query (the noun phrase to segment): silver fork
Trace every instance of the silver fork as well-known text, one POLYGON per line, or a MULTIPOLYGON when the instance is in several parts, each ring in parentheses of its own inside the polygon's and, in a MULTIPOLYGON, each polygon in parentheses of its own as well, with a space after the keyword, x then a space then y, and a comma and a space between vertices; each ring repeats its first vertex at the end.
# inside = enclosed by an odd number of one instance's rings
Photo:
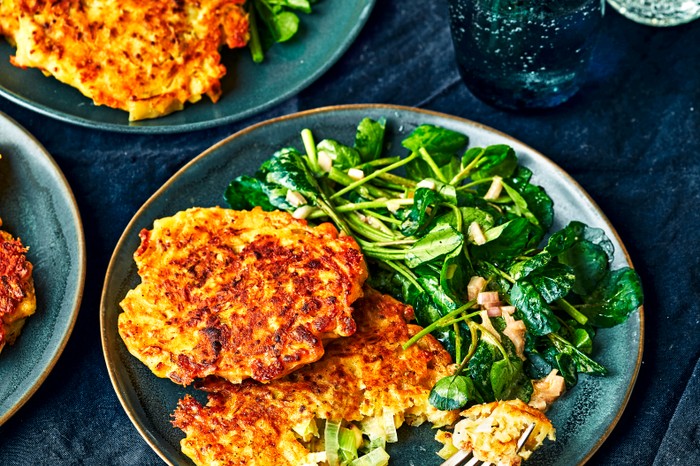
MULTIPOLYGON (((471 451, 460 450, 440 465, 442 466, 490 466, 493 464, 489 462, 484 462, 473 456, 471 451)), ((520 451, 520 450, 526 442, 536 425, 535 423, 531 423, 518 440, 516 452, 520 451)))

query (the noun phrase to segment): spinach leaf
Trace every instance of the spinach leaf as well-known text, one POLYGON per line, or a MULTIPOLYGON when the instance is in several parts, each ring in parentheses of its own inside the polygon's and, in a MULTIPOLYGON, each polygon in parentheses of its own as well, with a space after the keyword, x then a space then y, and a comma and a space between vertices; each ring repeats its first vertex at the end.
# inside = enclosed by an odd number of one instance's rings
POLYGON ((468 300, 467 293, 467 288, 464 286, 474 274, 473 268, 464 254, 463 247, 459 247, 445 257, 440 274, 440 286, 454 301, 463 304, 468 300))
POLYGON ((592 354, 593 348, 593 343, 591 335, 589 332, 582 328, 576 328, 573 332, 572 338, 572 342, 577 349, 588 355, 592 354))
POLYGON ((297 191, 309 200, 316 200, 320 195, 320 189, 302 156, 296 149, 290 148, 286 148, 278 151, 269 159, 262 164, 260 171, 266 182, 273 183, 294 191, 297 191))
POLYGON ((231 181, 224 194, 224 198, 232 209, 241 210, 249 210, 256 206, 260 206, 263 210, 270 211, 277 209, 290 211, 294 209, 286 200, 286 195, 287 189, 278 187, 276 185, 268 184, 256 178, 248 176, 241 176, 231 181))
POLYGON ((473 247, 472 252, 475 257, 486 260, 491 260, 497 263, 510 260, 511 258, 520 254, 527 244, 530 225, 526 219, 520 218, 515 218, 500 225, 492 228, 484 232, 487 242, 482 245, 473 247))
POLYGON ((384 149, 384 140, 386 125, 386 118, 381 118, 376 121, 366 117, 358 125, 354 142, 354 147, 358 152, 362 162, 368 162, 380 158, 384 149))
POLYGON ((579 372, 595 375, 602 376, 607 374, 607 369, 583 353, 562 337, 555 333, 551 333, 548 337, 556 349, 561 353, 568 354, 572 359, 576 366, 576 370, 579 372))
POLYGON ((405 260, 408 267, 413 268, 437 258, 451 253, 462 246, 463 242, 463 235, 449 225, 439 224, 409 248, 406 253, 405 260))
POLYGON ((636 272, 627 267, 608 272, 601 282, 588 296, 584 296, 585 305, 581 306, 579 310, 587 316, 591 324, 600 327, 611 327, 625 321, 629 315, 637 309, 643 303, 643 293, 640 279, 636 272))
POLYGON ((461 165, 464 169, 478 157, 474 170, 471 173, 471 178, 475 181, 496 176, 500 176, 504 178, 510 177, 514 172, 518 164, 517 157, 514 151, 510 146, 500 144, 489 146, 484 149, 476 147, 468 150, 464 155, 462 159, 461 165))
POLYGON ((527 205, 528 210, 537 218, 539 226, 545 231, 549 230, 552 226, 554 213, 552 200, 543 188, 529 183, 532 173, 529 169, 518 165, 512 177, 506 180, 508 185, 513 187, 520 195, 527 205))
POLYGON ((519 280, 521 278, 526 277, 531 273, 544 267, 553 260, 552 256, 546 252, 542 252, 525 260, 515 262, 510 268, 509 273, 515 280, 519 280))
POLYGON ((590 242, 600 247, 605 253, 609 260, 613 260, 614 248, 602 229, 594 228, 590 227, 583 223, 578 221, 572 221, 567 226, 552 234, 545 249, 551 254, 556 256, 567 250, 575 244, 583 240, 590 242))
POLYGON ((475 385, 485 402, 495 401, 495 397, 490 378, 491 369, 499 354, 498 350, 492 345, 481 339, 474 354, 468 363, 467 370, 475 385))
MULTIPOLYGON (((408 178, 412 180, 419 181, 426 179, 431 179, 435 177, 433 170, 427 162, 420 158, 417 158, 406 165, 406 173, 408 178)), ((452 162, 456 160, 453 153, 439 152, 434 152, 429 154, 446 179, 454 170, 454 166, 452 162)))
POLYGON ((434 158, 439 154, 446 154, 451 157, 455 152, 463 148, 468 142, 468 137, 460 133, 444 128, 432 125, 425 124, 419 126, 413 130, 409 136, 402 141, 402 146, 413 152, 418 152, 420 148, 424 148, 434 158))
POLYGON ((402 233, 406 236, 420 236, 422 231, 427 227, 430 221, 436 212, 433 208, 440 198, 435 191, 425 188, 418 188, 414 194, 414 202, 410 209, 407 209, 407 214, 402 223, 400 228, 402 233))
POLYGON ((565 265, 557 263, 550 263, 532 273, 528 277, 533 286, 547 303, 551 303, 558 299, 566 296, 569 292, 574 284, 576 278, 569 267, 565 265))
POLYGON ((507 358, 494 362, 491 368, 489 376, 494 395, 497 400, 503 400, 519 398, 528 403, 532 390, 532 386, 531 382, 524 373, 522 360, 516 358, 510 359, 507 358))
POLYGON ((526 278, 517 281, 512 287, 510 291, 510 301, 517 309, 529 332, 536 336, 541 336, 558 331, 561 326, 553 313, 545 301, 531 282, 526 278))
POLYGON ((582 240, 575 243, 570 247, 558 255, 558 260, 562 263, 567 265, 573 269, 575 276, 575 282, 572 290, 579 295, 585 295, 591 292, 605 275, 608 268, 608 257, 603 249, 599 246, 586 240, 582 240))
POLYGON ((442 377, 435 385, 432 389, 429 396, 429 402, 436 408, 440 410, 453 410, 462 408, 470 404, 482 403, 483 401, 475 387, 473 382, 469 377, 461 375, 442 377))

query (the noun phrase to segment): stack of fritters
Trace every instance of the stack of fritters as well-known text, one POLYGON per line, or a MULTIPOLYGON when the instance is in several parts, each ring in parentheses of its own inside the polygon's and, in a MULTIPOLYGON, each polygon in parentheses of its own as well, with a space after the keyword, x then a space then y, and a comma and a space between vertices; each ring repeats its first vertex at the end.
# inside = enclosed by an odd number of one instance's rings
POLYGON ((121 304, 124 311, 119 317, 119 331, 130 352, 144 363, 157 375, 186 386, 196 378, 216 375, 236 383, 250 377, 259 381, 269 381, 283 376, 304 365, 322 358, 324 340, 352 335, 356 328, 351 305, 361 294, 367 271, 359 246, 351 237, 339 237, 335 227, 327 223, 314 228, 284 212, 264 212, 260 208, 242 212, 218 208, 195 208, 155 221, 153 230, 140 232, 142 242, 134 257, 143 282, 129 292, 121 304))
MULTIPOLYGON (((22 328, 26 319, 36 311, 36 301, 34 285, 32 275, 33 268, 31 263, 27 260, 26 255, 28 248, 24 246, 19 239, 15 239, 7 232, 0 230, 0 353, 5 345, 14 343, 22 328)), ((0 219, 0 227, 3 223, 0 219)))
POLYGON ((209 392, 209 403, 203 407, 191 396, 184 397, 176 411, 174 424, 188 435, 181 442, 182 450, 198 465, 285 465, 317 464, 310 460, 308 444, 300 438, 305 427, 317 419, 360 421, 369 417, 379 417, 380 421, 386 414, 393 415, 399 426, 404 420, 414 426, 427 420, 437 427, 454 423, 459 415, 456 411, 439 411, 428 403, 429 392, 438 379, 451 374, 451 357, 430 334, 404 351, 401 345, 422 328, 406 323, 413 318, 412 308, 368 288, 364 297, 356 302, 354 315, 358 325, 357 333, 351 337, 335 340, 328 344, 324 358, 281 379, 264 385, 250 380, 236 386, 219 379, 208 379, 198 387, 209 392))
POLYGON ((219 49, 224 45, 233 48, 246 46, 248 39, 248 17, 243 7, 244 0, 192 0, 178 1, 156 0, 0 0, 0 33, 18 48, 11 62, 18 67, 32 67, 76 88, 99 105, 104 105, 128 111, 130 120, 158 117, 183 108, 184 103, 198 101, 205 93, 216 103, 221 93, 220 80, 227 71, 220 61, 219 49))

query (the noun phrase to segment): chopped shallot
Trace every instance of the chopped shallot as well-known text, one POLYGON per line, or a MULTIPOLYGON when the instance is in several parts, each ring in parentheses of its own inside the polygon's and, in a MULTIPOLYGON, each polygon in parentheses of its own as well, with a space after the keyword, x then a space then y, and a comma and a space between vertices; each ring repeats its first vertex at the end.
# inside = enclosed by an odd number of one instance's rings
POLYGON ((484 306, 486 309, 492 305, 496 305, 500 304, 500 299, 498 291, 491 291, 483 292, 483 291, 477 294, 477 304, 484 306))
POLYGON ((492 200, 497 199, 500 195, 503 187, 502 180, 501 176, 494 176, 491 184, 486 194, 484 195, 484 199, 488 200, 492 200))
POLYGON ((486 243, 486 238, 479 224, 475 220, 468 226, 468 234, 469 238, 474 244, 478 245, 482 245, 486 243))
POLYGON ((472 276, 469 282, 467 287, 468 295, 468 300, 471 301, 476 299, 478 294, 483 291, 487 283, 486 279, 482 277, 478 276, 472 276))

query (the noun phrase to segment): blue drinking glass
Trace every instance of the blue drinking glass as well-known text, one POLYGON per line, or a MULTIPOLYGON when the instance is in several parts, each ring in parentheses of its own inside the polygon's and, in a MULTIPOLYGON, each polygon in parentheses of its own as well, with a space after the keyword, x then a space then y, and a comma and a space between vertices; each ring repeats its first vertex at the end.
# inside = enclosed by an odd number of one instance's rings
POLYGON ((573 96, 581 86, 604 11, 605 0, 449 0, 451 31, 458 67, 464 83, 475 96, 492 105, 510 109, 545 108, 556 106, 573 96))

